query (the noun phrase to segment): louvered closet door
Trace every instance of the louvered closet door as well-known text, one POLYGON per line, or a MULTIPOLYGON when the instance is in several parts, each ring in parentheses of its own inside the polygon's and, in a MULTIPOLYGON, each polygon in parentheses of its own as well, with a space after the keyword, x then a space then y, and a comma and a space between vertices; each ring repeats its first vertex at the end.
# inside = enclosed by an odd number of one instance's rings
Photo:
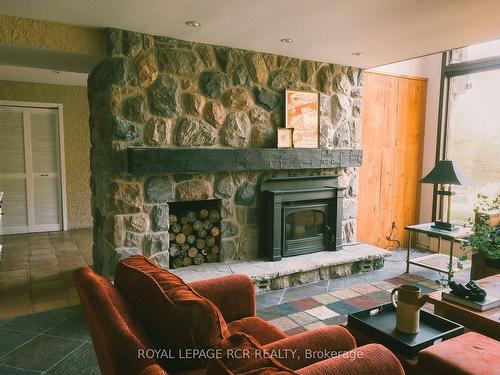
POLYGON ((23 116, 23 110, 0 107, 0 191, 4 192, 2 209, 3 215, 0 221, 0 234, 5 233, 22 233, 28 231, 27 184, 26 186, 25 151, 25 136, 23 116))
POLYGON ((62 210, 59 155, 58 113, 57 109, 0 107, 0 191, 4 191, 3 216, 0 227, 0 234, 62 230, 62 210))
POLYGON ((47 109, 30 109, 29 114, 29 124, 31 131, 31 146, 32 168, 33 200, 33 210, 30 222, 32 231, 44 231, 59 230, 61 227, 61 207, 59 173, 59 162, 58 158, 59 152, 59 146, 57 130, 58 128, 58 114, 57 110, 47 109))

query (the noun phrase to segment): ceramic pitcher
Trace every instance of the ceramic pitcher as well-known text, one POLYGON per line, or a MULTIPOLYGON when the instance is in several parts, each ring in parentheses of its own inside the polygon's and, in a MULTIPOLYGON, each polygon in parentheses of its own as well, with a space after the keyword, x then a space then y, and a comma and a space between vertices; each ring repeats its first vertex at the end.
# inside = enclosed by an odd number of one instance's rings
POLYGON ((397 288, 393 289, 392 294, 391 292, 392 303, 396 309, 397 321, 396 327, 399 332, 410 334, 415 334, 419 332, 420 309, 428 299, 428 296, 422 293, 420 288, 413 285, 401 285, 397 288))

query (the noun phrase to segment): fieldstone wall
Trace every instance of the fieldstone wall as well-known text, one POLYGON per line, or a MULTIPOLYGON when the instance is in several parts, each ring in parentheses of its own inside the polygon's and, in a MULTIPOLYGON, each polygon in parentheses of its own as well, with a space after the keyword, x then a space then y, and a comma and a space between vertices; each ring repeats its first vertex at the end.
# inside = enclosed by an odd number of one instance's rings
POLYGON ((258 253, 257 201, 259 181, 264 177, 321 174, 340 174, 339 183, 348 188, 342 213, 344 220, 344 242, 354 242, 357 186, 357 175, 355 169, 283 171, 276 173, 249 172, 245 173, 134 176, 126 173, 125 149, 130 146, 157 147, 276 147, 276 128, 284 126, 284 92, 286 88, 320 92, 320 144, 322 148, 358 148, 360 140, 360 118, 362 72, 358 68, 296 59, 288 57, 196 43, 114 29, 108 29, 107 34, 108 57, 90 73, 88 84, 91 134, 92 206, 94 222, 94 265, 97 271, 107 276, 112 276, 115 264, 122 258, 134 254, 144 254, 162 266, 168 268, 168 202, 217 198, 222 200, 222 260, 255 259, 258 253))

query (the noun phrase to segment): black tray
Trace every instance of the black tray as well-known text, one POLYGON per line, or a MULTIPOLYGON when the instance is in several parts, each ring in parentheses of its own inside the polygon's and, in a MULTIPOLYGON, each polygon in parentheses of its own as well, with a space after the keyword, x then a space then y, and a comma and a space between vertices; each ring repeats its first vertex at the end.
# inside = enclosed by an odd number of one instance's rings
POLYGON ((396 351, 400 352, 409 357, 413 357, 417 356, 419 351, 434 344, 453 337, 463 334, 464 328, 462 325, 423 310, 420 311, 420 331, 416 334, 406 334, 399 332, 396 328, 396 311, 391 302, 382 306, 361 311, 348 315, 348 326, 372 338, 376 341, 396 351))

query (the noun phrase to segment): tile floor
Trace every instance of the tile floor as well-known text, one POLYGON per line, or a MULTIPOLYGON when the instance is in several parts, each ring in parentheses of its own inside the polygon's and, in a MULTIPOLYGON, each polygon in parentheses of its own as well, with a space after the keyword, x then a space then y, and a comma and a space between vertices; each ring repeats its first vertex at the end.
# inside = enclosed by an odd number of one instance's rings
POLYGON ((100 374, 95 354, 80 306, 61 308, 14 318, 0 320, 0 374, 5 375, 14 374, 18 375, 43 373, 65 375, 79 374, 86 375, 95 375, 100 374))
POLYGON ((72 305, 79 303, 76 290, 73 283, 72 272, 77 268, 87 265, 92 265, 92 242, 90 229, 83 229, 64 232, 39 233, 1 236, 0 241, 3 245, 2 257, 0 264, 0 319, 72 305))
MULTIPOLYGON (((348 288, 324 293, 265 307, 261 305, 258 310, 258 316, 267 321, 279 329, 290 335, 295 334, 318 327, 345 323, 348 314, 385 304, 390 302, 390 291, 402 283, 413 284, 419 287, 425 292, 430 292, 440 288, 434 281, 415 274, 404 274, 387 280, 356 284, 348 288)), ((432 305, 427 305, 427 309, 432 310, 432 305)), ((258 300, 263 298, 258 296, 258 300)))

